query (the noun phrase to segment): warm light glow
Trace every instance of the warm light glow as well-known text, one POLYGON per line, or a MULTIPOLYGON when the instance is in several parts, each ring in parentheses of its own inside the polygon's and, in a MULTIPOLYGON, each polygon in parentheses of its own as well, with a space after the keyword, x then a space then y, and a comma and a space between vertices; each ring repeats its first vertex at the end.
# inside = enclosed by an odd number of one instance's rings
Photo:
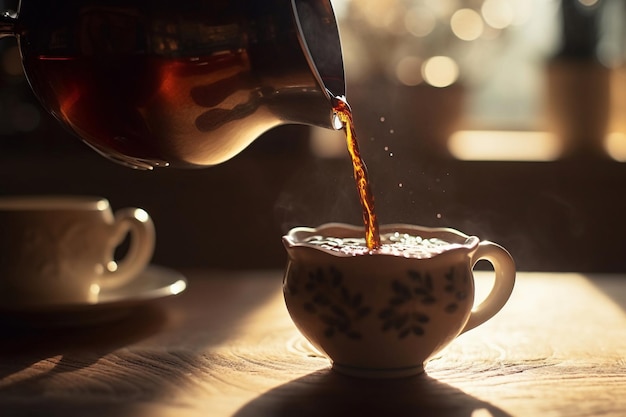
POLYGON ((71 112, 74 108, 75 104, 78 102, 82 95, 80 89, 74 87, 67 95, 63 97, 62 101, 60 103, 60 112, 66 120, 71 120, 71 112))
POLYGON ((480 15, 472 9, 466 8, 465 9, 461 9, 455 12, 451 18, 450 23, 452 31, 459 39, 467 41, 472 41, 479 38, 482 35, 484 27, 483 21, 480 15))
POLYGON ((448 149, 455 158, 462 160, 527 161, 550 161, 558 159, 562 152, 562 145, 557 136, 547 132, 519 131, 458 131, 449 138, 448 149))
POLYGON ((169 286, 170 293, 173 295, 176 295, 180 293, 185 290, 186 286, 187 286, 185 281, 183 280, 179 280, 169 286))
POLYGON ((484 408, 479 408, 481 409, 476 409, 472 411, 471 417, 493 417, 493 415, 488 409, 484 408))
POLYGON ((595 6, 598 2, 598 0, 578 0, 579 3, 584 6, 590 7, 595 6))
POLYGON ((146 222, 149 220, 149 216, 147 212, 145 210, 138 208, 134 210, 134 217, 140 221, 142 222, 146 222))
POLYGON ((621 162, 626 162, 626 134, 621 132, 613 132, 608 135, 605 139, 604 147, 609 156, 615 160, 621 162))
POLYGON ((459 68, 456 62, 451 58, 444 56, 435 56, 424 62, 422 66, 422 78, 429 84, 436 87, 446 87, 457 81, 459 74, 459 68))
POLYGON ((422 62, 419 58, 411 56, 406 56, 401 59, 396 66, 396 76, 399 81, 403 84, 409 86, 414 86, 420 84, 423 80, 421 73, 421 66, 422 62))
POLYGON ((446 0, 445 1, 439 0, 428 0, 416 1, 414 0, 414 3, 422 3, 426 7, 432 10, 435 16, 439 19, 445 19, 454 13, 459 7, 459 0, 453 0, 452 1, 446 0))
POLYGON ((109 209, 109 204, 108 200, 102 199, 96 202, 96 210, 101 211, 105 211, 109 209))
POLYGON ((362 1, 360 9, 364 15, 369 25, 376 28, 384 29, 388 29, 394 22, 399 13, 400 4, 390 5, 388 1, 370 0, 359 0, 362 1))
POLYGON ((512 24, 515 16, 513 8, 508 0, 486 0, 483 4, 481 10, 485 22, 492 27, 498 29, 504 29, 512 24))
POLYGON ((99 285, 97 284, 92 284, 91 283, 89 292, 94 296, 98 296, 100 293, 101 289, 99 285))
POLYGON ((87 295, 87 300, 85 300, 89 303, 97 303, 101 292, 101 286, 95 283, 90 285, 89 292, 87 295))
POLYGON ((436 25, 436 18, 430 9, 423 7, 416 7, 408 10, 404 17, 404 22, 406 30, 413 35, 417 37, 424 37, 430 34, 434 29, 436 25))

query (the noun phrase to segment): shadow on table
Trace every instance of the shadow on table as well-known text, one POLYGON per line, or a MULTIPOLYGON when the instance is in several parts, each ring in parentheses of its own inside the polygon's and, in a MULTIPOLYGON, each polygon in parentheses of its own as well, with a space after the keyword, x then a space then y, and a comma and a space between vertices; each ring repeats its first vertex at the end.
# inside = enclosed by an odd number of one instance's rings
POLYGON ((622 275, 599 274, 589 274, 588 277, 595 286, 599 290, 616 304, 621 307, 626 314, 626 280, 622 275))
POLYGON ((0 315, 0 393, 17 392, 24 394, 42 394, 46 389, 45 382, 62 373, 71 372, 88 367, 109 353, 153 335, 161 329, 167 319, 165 313, 156 305, 146 305, 128 311, 126 315, 97 324, 71 326, 46 323, 43 317, 39 323, 34 322, 34 317, 16 320, 14 316, 0 315), (25 375, 17 375, 22 371, 34 366, 40 364, 25 375))
POLYGON ((235 417, 257 417, 261 416, 284 417, 290 416, 307 417, 383 416, 438 417, 470 417, 479 415, 486 417, 511 417, 508 413, 488 403, 471 396, 458 389, 443 383, 425 374, 408 378, 384 380, 373 380, 348 377, 328 369, 318 371, 287 383, 265 393, 247 404, 236 413, 235 417))
POLYGON ((196 392, 200 384, 201 376, 224 370, 232 370, 236 355, 210 355, 213 346, 221 346, 238 331, 240 325, 277 294, 282 278, 273 271, 245 275, 249 278, 234 282, 231 275, 212 277, 196 272, 186 292, 161 303, 151 303, 139 306, 123 317, 106 323, 69 326, 10 325, 6 315, 0 314, 0 416, 71 415, 112 416, 138 416, 136 408, 142 405, 177 406, 176 394, 182 392, 196 392))

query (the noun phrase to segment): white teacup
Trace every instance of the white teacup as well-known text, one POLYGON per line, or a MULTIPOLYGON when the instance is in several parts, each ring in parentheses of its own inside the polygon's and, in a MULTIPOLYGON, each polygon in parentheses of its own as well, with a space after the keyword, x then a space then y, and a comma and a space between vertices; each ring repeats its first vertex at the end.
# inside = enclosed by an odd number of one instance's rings
POLYGON ((285 302, 292 319, 303 335, 332 361, 334 369, 345 374, 366 377, 397 377, 418 374, 424 371, 424 363, 458 336, 490 319, 505 305, 514 287, 515 265, 509 253, 499 245, 447 228, 430 228, 401 224, 380 226, 383 243, 390 241, 385 236, 392 235, 397 242, 376 252, 368 251, 363 242, 357 250, 346 250, 346 246, 355 239, 363 241, 363 227, 334 223, 314 228, 300 227, 292 229, 283 239, 289 258, 283 284, 285 302), (489 261, 495 269, 495 284, 485 300, 472 311, 474 300, 473 266, 481 259, 489 261), (407 254, 406 245, 413 247, 413 254, 407 254), (404 239, 406 235, 422 237, 404 239), (330 241, 326 237, 337 238, 330 241))
POLYGON ((146 267, 152 256, 155 242, 154 223, 144 210, 137 208, 126 208, 113 213, 107 199, 98 197, 82 196, 11 196, 0 198, 0 306, 7 308, 45 307, 66 304, 97 302, 100 291, 119 287, 131 281, 146 267), (121 261, 114 259, 116 249, 125 239, 130 234, 128 250, 121 261))

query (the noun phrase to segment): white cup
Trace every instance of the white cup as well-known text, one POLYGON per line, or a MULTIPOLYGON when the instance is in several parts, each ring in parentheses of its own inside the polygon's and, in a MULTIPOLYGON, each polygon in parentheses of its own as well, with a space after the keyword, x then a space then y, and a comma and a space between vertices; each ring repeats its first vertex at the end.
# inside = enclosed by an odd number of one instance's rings
POLYGON ((99 292, 119 287, 130 282, 146 267, 152 257, 155 241, 154 225, 148 213, 138 208, 125 208, 113 213, 108 200, 100 197, 82 196, 10 196, 0 198, 0 306, 8 308, 44 307, 57 305, 83 303, 97 303, 99 292), (127 235, 131 235, 128 250, 121 260, 115 260, 115 249, 126 240, 127 235))
POLYGON ((332 223, 315 228, 298 227, 291 230, 283 239, 289 258, 283 286, 286 306, 296 326, 311 343, 330 358, 336 371, 355 376, 378 378, 401 377, 423 373, 425 362, 450 343, 460 334, 476 327, 493 317, 506 303, 513 289, 515 280, 515 264, 510 254, 499 245, 447 228, 430 228, 405 224, 381 225, 380 233, 417 236, 434 243, 434 238, 447 244, 433 247, 431 255, 411 255, 406 252, 363 252, 359 254, 343 252, 336 246, 315 244, 309 239, 319 237, 344 240, 364 237, 363 227, 332 223), (473 267, 481 258, 493 264, 495 272, 495 283, 486 299, 473 309, 474 291, 473 267))

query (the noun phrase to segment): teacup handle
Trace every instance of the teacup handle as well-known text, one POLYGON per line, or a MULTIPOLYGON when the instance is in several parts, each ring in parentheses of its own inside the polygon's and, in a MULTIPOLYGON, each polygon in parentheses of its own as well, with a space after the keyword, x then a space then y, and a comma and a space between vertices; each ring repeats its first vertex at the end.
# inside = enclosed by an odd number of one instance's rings
POLYGON ((115 211, 114 229, 112 236, 113 241, 112 250, 123 242, 126 235, 130 233, 130 241, 128 250, 123 259, 117 262, 117 268, 113 270, 105 269, 102 279, 99 283, 100 288, 111 289, 127 283, 137 276, 143 271, 151 259, 153 253, 155 242, 155 228, 152 220, 146 211, 138 208, 126 208, 115 211))
POLYGON ((495 280, 490 293, 472 312, 469 319, 461 333, 463 333, 480 325, 488 320, 501 310, 508 300, 512 292, 514 286, 516 273, 514 260, 507 250, 500 246, 490 241, 481 241, 471 260, 472 268, 480 260, 486 260, 492 264, 495 272, 495 280))

